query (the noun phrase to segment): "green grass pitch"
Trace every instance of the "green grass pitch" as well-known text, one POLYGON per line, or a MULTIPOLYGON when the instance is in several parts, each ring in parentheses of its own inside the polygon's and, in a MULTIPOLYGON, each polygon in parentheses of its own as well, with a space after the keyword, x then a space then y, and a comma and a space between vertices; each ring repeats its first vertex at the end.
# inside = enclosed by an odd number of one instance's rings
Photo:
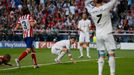
MULTIPOLYGON (((32 66, 32 60, 30 55, 29 55, 24 59, 21 62, 22 68, 20 69, 10 69, 15 67, 15 64, 14 59, 20 55, 25 49, 23 48, 1 48, 0 51, 0 55, 10 53, 12 57, 11 62, 14 66, 11 67, 3 65, 0 65, 0 75, 97 75, 97 50, 93 49, 92 48, 90 54, 92 58, 91 59, 87 59, 86 57, 85 50, 84 51, 85 57, 80 59, 78 58, 79 54, 78 50, 72 50, 73 57, 74 57, 77 62, 78 63, 74 64, 70 62, 67 61, 69 61, 67 56, 66 54, 64 58, 63 56, 62 64, 54 64, 54 59, 56 56, 52 54, 51 53, 50 49, 36 49, 37 55, 38 64, 40 64, 40 68, 36 69, 35 70, 32 66), (9 69, 10 70, 5 70, 5 69, 9 69)), ((134 75, 134 51, 129 51, 117 50, 116 53, 116 75, 134 75)), ((103 74, 106 75, 110 75, 109 72, 109 67, 107 61, 106 59, 103 74)))

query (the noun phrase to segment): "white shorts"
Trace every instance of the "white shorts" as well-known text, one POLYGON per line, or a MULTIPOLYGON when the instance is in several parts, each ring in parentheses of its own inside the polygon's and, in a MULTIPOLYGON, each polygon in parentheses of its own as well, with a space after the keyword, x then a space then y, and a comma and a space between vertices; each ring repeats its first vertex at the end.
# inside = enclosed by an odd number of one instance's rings
POLYGON ((96 41, 97 49, 98 50, 106 50, 104 49, 109 50, 115 50, 116 48, 115 40, 114 39, 113 34, 109 34, 103 35, 104 34, 100 35, 101 34, 97 35, 96 34, 97 43, 96 41))
POLYGON ((90 42, 90 38, 89 34, 80 34, 79 37, 79 42, 90 42))
POLYGON ((51 49, 51 53, 54 54, 59 55, 61 53, 61 49, 59 48, 57 48, 53 46, 51 49))

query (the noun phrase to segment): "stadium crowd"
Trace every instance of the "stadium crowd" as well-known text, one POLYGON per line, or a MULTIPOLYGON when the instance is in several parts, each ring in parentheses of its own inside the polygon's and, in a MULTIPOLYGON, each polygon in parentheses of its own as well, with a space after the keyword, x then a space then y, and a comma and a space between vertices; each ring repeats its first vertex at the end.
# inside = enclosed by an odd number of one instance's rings
MULTIPOLYGON (((87 10, 84 5, 85 0, 1 0, 0 3, 0 41, 18 41, 22 40, 22 36, 18 36, 23 34, 20 33, 18 33, 22 31, 16 31, 16 32, 13 30, 16 24, 21 12, 20 11, 23 6, 27 6, 31 14, 37 22, 37 24, 34 29, 37 33, 34 35, 36 35, 35 39, 41 41, 51 41, 59 37, 58 33, 60 33, 59 30, 62 31, 64 31, 64 33, 67 33, 66 30, 76 31, 78 22, 81 18, 81 14, 83 13, 87 13, 87 10), (51 36, 52 35, 54 36, 51 36)), ((113 10, 115 11, 111 11, 111 15, 114 27, 115 33, 121 33, 123 34, 128 33, 133 34, 134 28, 134 1, 132 0, 119 0, 119 1, 114 9, 113 10)), ((117 42, 133 42, 134 40, 134 35, 125 36, 123 35, 116 35, 116 38, 117 42)), ((92 22, 92 29, 94 32, 95 28, 92 22)), ((106 2, 110 0, 104 0, 106 2)), ((90 16, 89 17, 91 20, 90 16)), ((65 35, 64 36, 65 38, 65 35)))

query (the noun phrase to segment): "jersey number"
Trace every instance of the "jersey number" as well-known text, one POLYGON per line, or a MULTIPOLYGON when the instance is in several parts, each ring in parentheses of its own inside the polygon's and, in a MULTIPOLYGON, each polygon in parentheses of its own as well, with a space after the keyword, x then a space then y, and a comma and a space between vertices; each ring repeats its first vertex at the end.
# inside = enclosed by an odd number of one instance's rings
POLYGON ((22 21, 22 23, 24 27, 24 29, 27 29, 27 26, 25 21, 22 21))
POLYGON ((97 15, 98 19, 99 18, 97 22, 98 23, 99 23, 102 17, 102 14, 97 15))

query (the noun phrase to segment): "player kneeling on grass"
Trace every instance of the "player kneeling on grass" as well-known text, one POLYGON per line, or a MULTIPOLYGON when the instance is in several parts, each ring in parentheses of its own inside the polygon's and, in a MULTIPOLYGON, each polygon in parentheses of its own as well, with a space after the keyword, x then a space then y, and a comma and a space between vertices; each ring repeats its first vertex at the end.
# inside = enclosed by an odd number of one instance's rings
POLYGON ((11 66, 13 65, 9 64, 11 57, 9 54, 4 54, 6 55, 1 55, 0 58, 0 65, 4 65, 2 64, 11 66))
POLYGON ((70 50, 71 45, 75 43, 76 42, 76 38, 74 37, 70 37, 69 40, 62 40, 58 42, 55 43, 52 47, 51 51, 54 55, 55 54, 59 56, 53 60, 57 63, 61 63, 61 60, 63 56, 67 53, 70 60, 74 63, 76 63, 73 58, 70 50))

